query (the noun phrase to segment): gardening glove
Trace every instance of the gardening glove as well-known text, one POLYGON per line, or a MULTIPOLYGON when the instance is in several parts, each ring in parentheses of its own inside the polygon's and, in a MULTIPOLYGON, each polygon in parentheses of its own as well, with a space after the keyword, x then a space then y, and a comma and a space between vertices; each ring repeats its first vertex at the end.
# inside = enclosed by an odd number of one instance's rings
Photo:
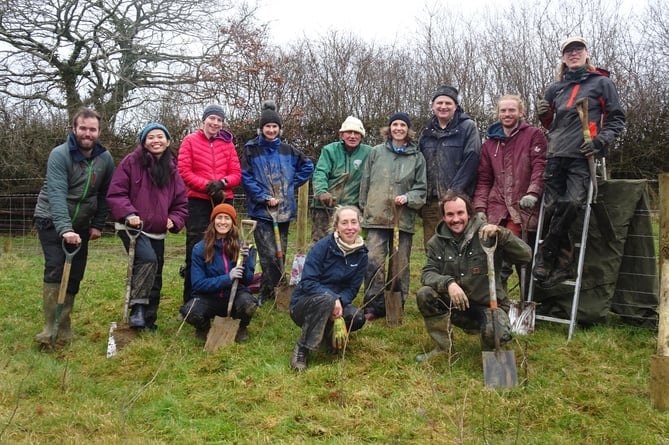
POLYGON ((224 199, 224 193, 223 191, 224 185, 223 181, 209 181, 206 186, 206 190, 208 195, 212 198, 214 205, 221 203, 224 199))
POLYGON ((231 280, 235 279, 240 280, 243 276, 244 269, 240 266, 237 266, 230 270, 229 275, 231 280))
POLYGON ((318 198, 322 205, 326 207, 333 207, 335 204, 335 199, 329 192, 325 192, 320 194, 319 194, 318 198))
POLYGON ((482 221, 487 222, 487 217, 485 213, 486 212, 477 212, 477 215, 482 221))
POLYGON ((536 196, 528 194, 528 195, 523 196, 519 202, 519 206, 523 209, 533 209, 536 204, 538 200, 536 196))
POLYGON ((333 348, 339 350, 343 349, 345 343, 348 335, 346 325, 343 317, 339 317, 334 320, 333 324, 332 335, 332 344, 333 348))
POLYGON ((595 156, 600 152, 603 144, 599 141, 597 137, 588 141, 584 141, 580 148, 580 152, 586 157, 595 156))
POLYGON ((448 286, 448 294, 451 301, 452 307, 461 311, 464 311, 469 308, 469 302, 468 298, 462 288, 453 280, 448 286))
POLYGON ((536 108, 537 114, 540 118, 544 116, 548 113, 550 109, 550 105, 548 101, 544 99, 539 99, 536 104, 536 108))

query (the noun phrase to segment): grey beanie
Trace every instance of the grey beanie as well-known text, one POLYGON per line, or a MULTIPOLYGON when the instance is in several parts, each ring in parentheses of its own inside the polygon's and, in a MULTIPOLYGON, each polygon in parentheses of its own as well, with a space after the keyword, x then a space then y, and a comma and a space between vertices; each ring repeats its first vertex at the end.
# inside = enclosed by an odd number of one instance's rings
POLYGON ((260 115, 259 128, 262 129, 267 123, 276 123, 281 129, 282 125, 282 120, 277 112, 277 108, 276 103, 272 100, 267 100, 262 103, 261 117, 260 115))
POLYGON ((225 112, 223 108, 219 105, 215 104, 211 104, 205 108, 202 117, 202 121, 206 120, 207 117, 211 115, 215 115, 219 117, 223 120, 225 120, 225 112))
POLYGON ((447 85, 440 85, 437 89, 432 96, 432 103, 437 97, 442 95, 447 96, 453 99, 456 105, 459 104, 458 97, 459 93, 457 89, 451 86, 447 85))

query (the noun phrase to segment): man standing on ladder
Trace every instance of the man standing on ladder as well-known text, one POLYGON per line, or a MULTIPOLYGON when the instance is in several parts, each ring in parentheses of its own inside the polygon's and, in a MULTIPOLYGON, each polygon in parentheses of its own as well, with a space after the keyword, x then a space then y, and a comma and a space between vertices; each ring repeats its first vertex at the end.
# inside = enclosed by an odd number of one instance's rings
POLYGON ((607 72, 595 68, 591 63, 586 41, 580 37, 570 37, 561 44, 561 61, 557 75, 557 80, 548 86, 544 98, 537 101, 537 113, 543 126, 548 129, 548 145, 547 160, 544 176, 544 209, 543 242, 537 252, 533 273, 540 286, 548 288, 574 276, 573 262, 575 246, 569 236, 570 226, 576 217, 578 210, 586 205, 589 184, 596 179, 592 178, 587 158, 604 157, 608 154, 608 148, 624 129, 625 118, 615 86, 607 72), (583 127, 575 104, 585 98, 587 102, 591 140, 585 141, 583 127))

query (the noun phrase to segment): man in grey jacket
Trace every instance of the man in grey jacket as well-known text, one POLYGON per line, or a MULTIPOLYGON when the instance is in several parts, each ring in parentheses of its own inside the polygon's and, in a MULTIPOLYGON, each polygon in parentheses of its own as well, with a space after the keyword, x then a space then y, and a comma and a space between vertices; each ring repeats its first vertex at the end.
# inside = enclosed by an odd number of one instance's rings
POLYGON ((65 143, 54 148, 49 155, 45 181, 39 193, 34 215, 34 220, 45 259, 43 302, 45 321, 44 329, 33 340, 45 346, 50 345, 52 335, 57 334, 57 345, 62 345, 72 338, 70 315, 86 266, 89 240, 100 238, 109 209, 105 199, 114 169, 114 163, 111 155, 98 141, 100 134, 100 115, 92 110, 83 107, 73 117, 71 130, 65 143), (64 250, 72 251, 79 246, 79 250, 73 257, 66 294, 59 322, 56 327, 56 315, 58 296, 65 260, 64 250))

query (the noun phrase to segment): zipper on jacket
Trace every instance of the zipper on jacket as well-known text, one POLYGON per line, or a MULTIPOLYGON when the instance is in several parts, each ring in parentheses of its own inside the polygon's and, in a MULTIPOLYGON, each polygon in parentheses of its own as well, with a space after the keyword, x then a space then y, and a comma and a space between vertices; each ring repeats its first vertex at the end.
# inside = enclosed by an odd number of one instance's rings
POLYGON ((93 167, 97 159, 93 159, 92 161, 86 160, 83 161, 88 169, 87 174, 86 184, 84 190, 75 207, 74 215, 72 217, 72 224, 76 220, 82 203, 87 196, 91 182, 95 181, 94 180, 94 171, 93 167))

